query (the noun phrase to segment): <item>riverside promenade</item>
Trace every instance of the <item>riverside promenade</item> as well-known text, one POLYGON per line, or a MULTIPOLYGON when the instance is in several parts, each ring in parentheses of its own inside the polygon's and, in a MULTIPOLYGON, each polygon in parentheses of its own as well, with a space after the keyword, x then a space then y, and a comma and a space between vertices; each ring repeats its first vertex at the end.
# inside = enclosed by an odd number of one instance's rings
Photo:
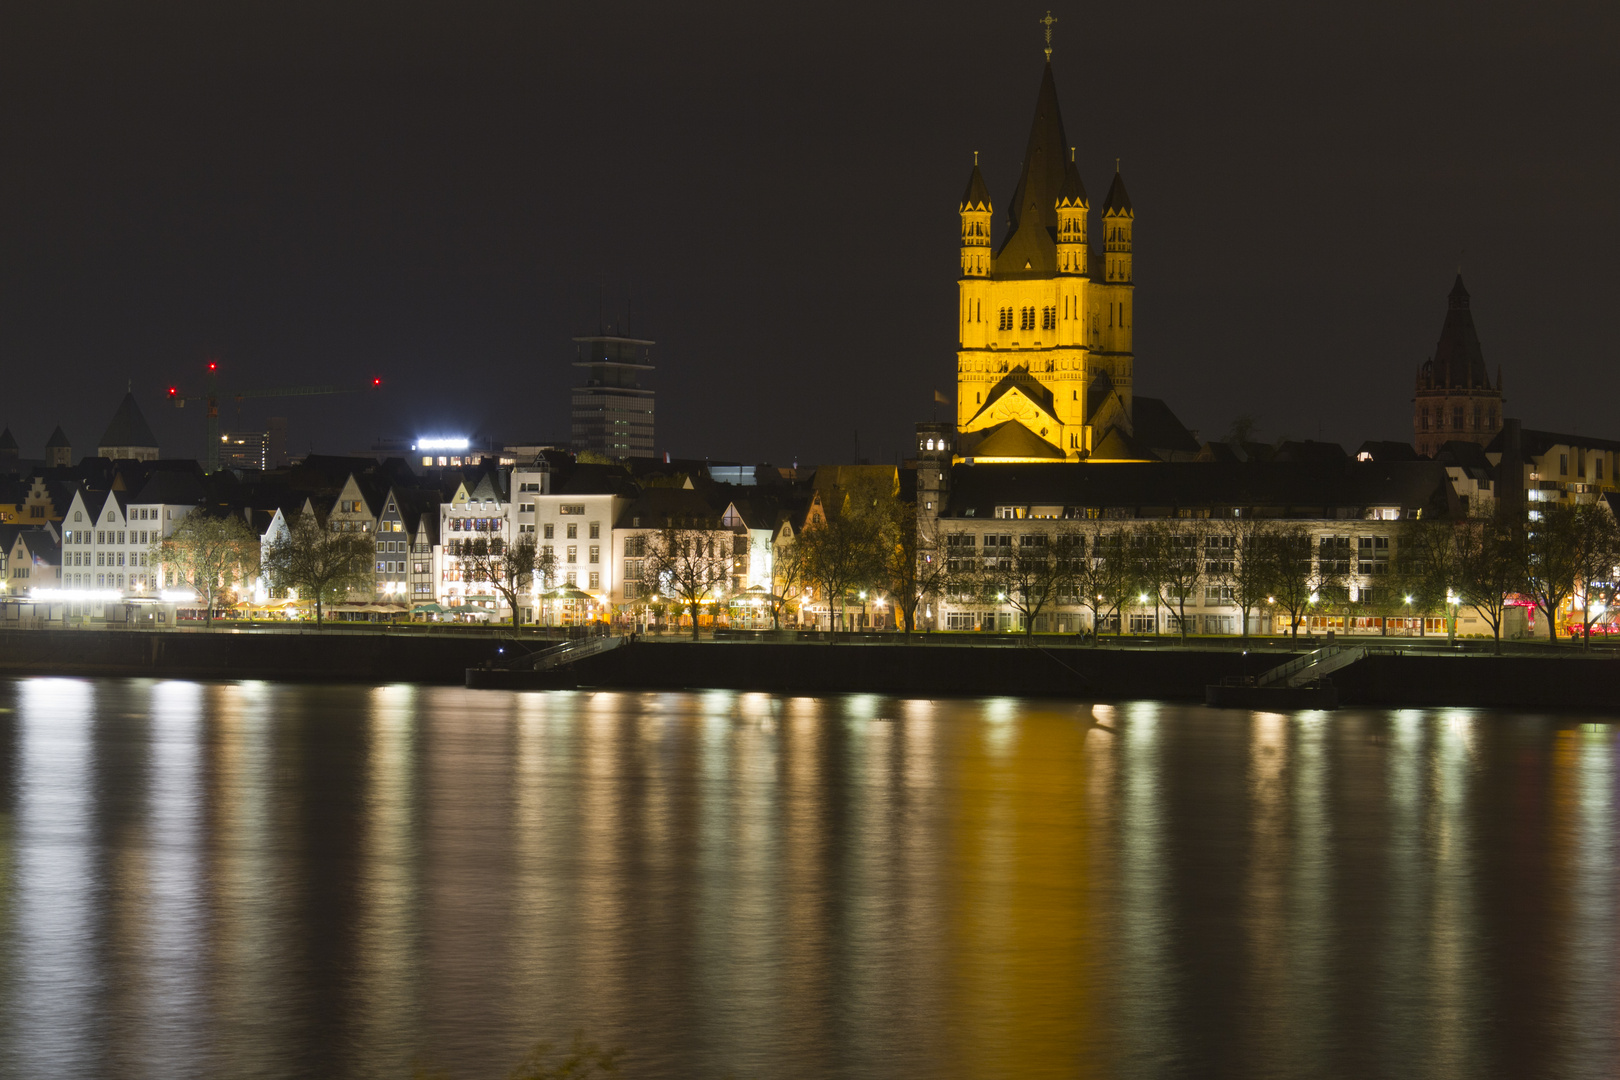
MULTIPOLYGON (((486 689, 716 689, 817 695, 850 692, 921 696, 1010 696, 1110 700, 1202 700, 1207 684, 1255 676, 1315 648, 1321 641, 1266 638, 1237 639, 1111 638, 1092 644, 1061 636, 855 634, 829 643, 823 635, 723 633, 720 640, 645 636, 549 671, 537 672, 524 660, 559 640, 541 633, 512 634, 498 628, 426 632, 421 629, 233 627, 210 630, 0 630, 0 675, 85 675, 178 678, 462 684, 486 689)), ((1357 637, 1347 641, 1377 647, 1377 651, 1332 675, 1344 707, 1496 707, 1620 712, 1620 659, 1610 647, 1582 650, 1577 644, 1513 643, 1495 656, 1489 642, 1357 637)))

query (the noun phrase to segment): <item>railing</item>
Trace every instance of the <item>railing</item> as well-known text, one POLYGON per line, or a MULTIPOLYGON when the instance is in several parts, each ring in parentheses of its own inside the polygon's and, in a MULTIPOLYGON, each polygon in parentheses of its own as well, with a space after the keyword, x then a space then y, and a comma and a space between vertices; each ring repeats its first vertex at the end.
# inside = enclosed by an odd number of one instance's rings
MULTIPOLYGON (((1298 673, 1321 664, 1329 659, 1346 651, 1350 647, 1330 645, 1307 653, 1273 669, 1266 671, 1257 678, 1256 685, 1265 686, 1288 682, 1298 673)), ((1361 658, 1358 649, 1355 659, 1361 658)))
POLYGON ((548 670, 617 648, 625 642, 625 638, 618 636, 607 636, 571 640, 522 658, 514 666, 531 667, 536 671, 548 670))

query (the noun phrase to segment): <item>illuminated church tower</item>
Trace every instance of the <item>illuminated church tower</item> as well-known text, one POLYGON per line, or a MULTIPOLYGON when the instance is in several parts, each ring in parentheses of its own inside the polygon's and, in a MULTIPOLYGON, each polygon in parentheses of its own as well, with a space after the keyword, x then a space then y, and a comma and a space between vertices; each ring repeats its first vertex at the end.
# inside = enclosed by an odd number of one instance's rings
POLYGON ((1100 234, 1092 228, 1090 203, 1063 128, 1051 64, 1049 16, 1045 65, 1020 177, 1008 207, 1006 229, 998 247, 993 245, 991 196, 976 161, 961 203, 961 258, 957 411, 959 455, 977 460, 1141 460, 1132 440, 1132 232, 1135 211, 1117 170, 1102 208, 1100 234))

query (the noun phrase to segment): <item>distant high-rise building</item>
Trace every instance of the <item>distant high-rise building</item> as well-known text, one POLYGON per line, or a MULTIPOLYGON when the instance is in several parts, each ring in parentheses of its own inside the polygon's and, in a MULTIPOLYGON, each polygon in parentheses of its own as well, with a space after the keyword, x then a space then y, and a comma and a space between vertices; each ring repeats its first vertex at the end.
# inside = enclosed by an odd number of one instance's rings
POLYGON ((653 341, 608 335, 575 338, 577 350, 573 366, 587 369, 586 384, 572 388, 572 441, 575 451, 593 451, 615 458, 654 457, 654 392, 639 385, 642 374, 654 370, 648 354, 653 341))
POLYGON ((1487 445, 1500 430, 1504 386, 1499 366, 1494 386, 1484 363, 1480 341, 1471 315, 1470 298, 1459 272, 1449 296, 1447 314, 1433 356, 1421 366, 1417 376, 1414 400, 1414 444, 1420 453, 1432 457, 1446 442, 1459 441, 1487 445))
POLYGON ((221 444, 219 448, 219 465, 223 469, 263 470, 268 467, 268 456, 269 432, 223 432, 221 436, 221 444))
POLYGON ((288 463, 287 444, 287 417, 269 417, 268 424, 266 458, 266 467, 272 469, 285 467, 288 463))

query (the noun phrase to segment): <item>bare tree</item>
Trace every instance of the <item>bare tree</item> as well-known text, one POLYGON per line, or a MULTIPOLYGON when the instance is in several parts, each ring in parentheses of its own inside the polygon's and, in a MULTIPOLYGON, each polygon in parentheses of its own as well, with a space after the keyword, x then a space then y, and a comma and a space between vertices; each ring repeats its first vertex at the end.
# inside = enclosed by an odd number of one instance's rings
POLYGON ((1501 631, 1511 595, 1520 592, 1524 586, 1523 576, 1525 561, 1522 549, 1523 539, 1511 525, 1493 517, 1478 517, 1456 522, 1453 544, 1456 559, 1455 592, 1460 602, 1476 611, 1492 628, 1495 652, 1501 652, 1501 631))
POLYGON ((1547 618, 1549 640, 1557 641, 1556 614, 1574 589, 1581 559, 1579 534, 1580 525, 1576 506, 1562 504, 1544 504, 1538 508, 1540 520, 1533 523, 1528 531, 1524 548, 1526 592, 1547 618))
POLYGON ((210 626, 216 606, 222 595, 259 570, 259 539, 240 517, 233 514, 220 516, 199 508, 185 516, 169 536, 152 545, 152 554, 160 564, 166 584, 188 586, 205 604, 205 625, 210 626))
POLYGON ((1613 516, 1604 504, 1586 503, 1576 506, 1571 521, 1572 564, 1582 603, 1583 648, 1590 648, 1591 627, 1613 600, 1617 567, 1620 563, 1620 534, 1613 516))
POLYGON ((656 592, 671 598, 691 614, 693 641, 700 640, 700 616, 703 605, 717 602, 724 594, 731 582, 733 565, 732 532, 718 528, 682 528, 671 525, 659 533, 647 535, 642 574, 656 592))
POLYGON ((1137 549, 1128 542, 1128 533, 1123 527, 1109 531, 1095 531, 1090 534, 1089 552, 1081 558, 1075 567, 1074 588, 1080 604, 1091 612, 1094 642, 1100 637, 1105 621, 1116 617, 1116 637, 1123 635, 1122 609, 1139 593, 1137 549))
POLYGON ((478 532, 472 537, 454 541, 465 580, 469 583, 486 583, 509 606, 514 631, 521 626, 521 604, 526 595, 531 594, 540 560, 534 536, 530 533, 522 534, 516 542, 510 544, 494 531, 478 532))
POLYGON ((888 496, 879 502, 880 519, 878 584, 890 596, 903 620, 903 631, 908 635, 914 630, 916 609, 925 597, 938 592, 946 579, 946 561, 940 545, 936 524, 918 512, 915 501, 888 496))
POLYGON ((1215 575, 1220 584, 1230 589, 1233 603, 1241 611, 1241 635, 1245 640, 1249 637, 1251 613, 1266 605, 1273 594, 1274 566, 1271 556, 1275 526, 1272 522, 1247 516, 1238 516, 1222 522, 1219 533, 1223 540, 1216 548, 1217 554, 1215 575))
POLYGON ((1037 621, 1045 610, 1058 604, 1061 598, 1071 594, 1080 568, 1072 552, 1071 527, 1058 525, 1050 530, 1025 532, 1016 537, 1016 546, 1009 549, 1010 553, 992 560, 987 556, 985 563, 986 585, 1023 617, 1025 636, 1032 636, 1037 621))
POLYGON ((1270 566, 1271 593, 1280 607, 1289 614, 1291 635, 1297 639, 1299 625, 1308 613, 1318 585, 1318 581, 1310 530, 1302 525, 1282 525, 1269 532, 1264 546, 1270 566))
POLYGON ((315 603, 318 627, 323 625, 324 605, 345 599, 350 591, 369 588, 373 580, 374 537, 369 533, 333 530, 312 511, 306 511, 293 522, 286 536, 271 546, 265 554, 264 567, 276 589, 296 589, 315 603))
POLYGON ((1205 523, 1195 520, 1173 522, 1154 522, 1144 529, 1143 555, 1151 561, 1152 569, 1148 576, 1154 583, 1157 602, 1176 612, 1181 641, 1185 645, 1187 636, 1185 607, 1188 596, 1194 596, 1205 580, 1203 541, 1208 529, 1205 523))
POLYGON ((831 641, 844 617, 849 590, 876 579, 882 556, 882 532, 879 519, 865 507, 847 500, 840 512, 829 514, 826 520, 807 526, 796 541, 801 549, 806 580, 815 586, 828 603, 830 622, 833 603, 840 606, 838 621, 832 623, 831 641))
POLYGON ((780 629, 780 619, 806 583, 803 553, 794 537, 790 537, 775 542, 773 549, 769 596, 768 601, 773 621, 773 629, 780 629))

